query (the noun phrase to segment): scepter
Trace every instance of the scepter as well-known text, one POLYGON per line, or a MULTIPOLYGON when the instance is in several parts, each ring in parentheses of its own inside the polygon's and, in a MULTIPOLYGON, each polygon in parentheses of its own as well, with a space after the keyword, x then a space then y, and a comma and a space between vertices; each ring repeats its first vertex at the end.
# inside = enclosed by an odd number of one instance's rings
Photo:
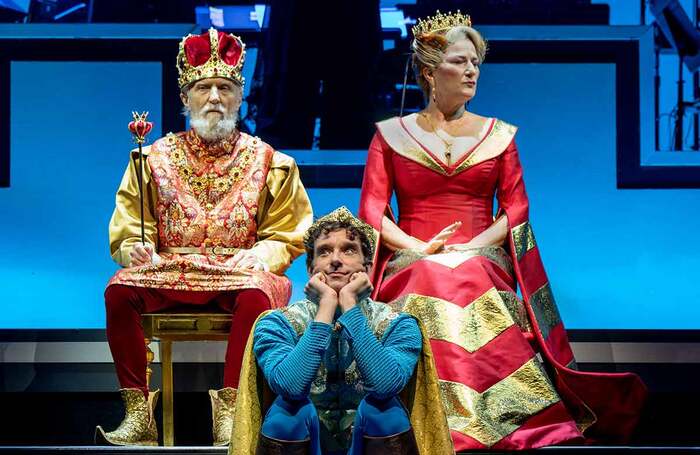
POLYGON ((138 183, 140 202, 141 239, 142 243, 145 247, 144 211, 143 177, 144 168, 143 167, 143 155, 142 146, 145 141, 145 137, 151 130, 153 126, 153 123, 147 121, 148 112, 139 113, 134 111, 132 112, 133 120, 128 124, 128 128, 138 145, 138 155, 139 159, 138 170, 138 183))

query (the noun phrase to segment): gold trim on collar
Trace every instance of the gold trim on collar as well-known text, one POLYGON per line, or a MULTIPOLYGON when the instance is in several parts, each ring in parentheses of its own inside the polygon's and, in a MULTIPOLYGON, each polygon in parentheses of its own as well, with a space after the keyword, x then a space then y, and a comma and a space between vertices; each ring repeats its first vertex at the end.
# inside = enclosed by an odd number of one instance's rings
POLYGON ((377 123, 377 127, 382 136, 389 146, 398 154, 443 175, 448 175, 442 165, 423 149, 421 145, 410 136, 402 125, 400 117, 394 117, 387 120, 377 123))
POLYGON ((431 155, 406 129, 400 117, 394 117, 378 123, 377 128, 388 145, 398 154, 445 176, 452 176, 462 172, 480 163, 496 157, 503 153, 513 139, 517 131, 517 127, 495 118, 487 136, 478 143, 468 156, 464 159, 453 169, 447 168, 441 163, 434 159, 431 155))
POLYGON ((487 137, 480 143, 476 147, 467 158, 458 165, 453 172, 453 174, 459 173, 475 165, 496 157, 503 153, 512 141, 517 131, 516 127, 500 120, 496 119, 487 137))

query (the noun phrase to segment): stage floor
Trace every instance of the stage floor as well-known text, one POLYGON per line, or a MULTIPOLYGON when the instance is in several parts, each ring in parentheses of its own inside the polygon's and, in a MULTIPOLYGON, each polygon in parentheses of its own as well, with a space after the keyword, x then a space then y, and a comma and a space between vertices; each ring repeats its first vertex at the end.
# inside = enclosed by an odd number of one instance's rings
MULTIPOLYGON (((86 446, 46 446, 42 447, 34 446, 0 446, 0 454, 30 454, 63 455, 72 453, 85 454, 117 454, 121 455, 130 454, 138 455, 159 454, 178 455, 182 454, 219 455, 227 453, 227 447, 210 447, 192 446, 170 447, 108 447, 86 446)), ((580 455, 589 454, 634 455, 638 454, 655 455, 700 455, 700 447, 670 447, 598 446, 594 447, 586 446, 573 446, 569 447, 549 447, 531 451, 525 451, 517 453, 533 453, 549 455, 580 455)), ((464 455, 473 454, 487 454, 494 455, 507 452, 484 451, 459 452, 464 455)))

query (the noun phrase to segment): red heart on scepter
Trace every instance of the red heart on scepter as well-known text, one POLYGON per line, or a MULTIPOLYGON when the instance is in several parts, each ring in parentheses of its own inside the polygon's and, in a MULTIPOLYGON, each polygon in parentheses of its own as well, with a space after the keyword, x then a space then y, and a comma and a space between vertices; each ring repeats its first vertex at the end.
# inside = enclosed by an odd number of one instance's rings
POLYGON ((129 123, 128 127, 131 133, 135 135, 140 138, 144 137, 151 131, 153 127, 153 123, 142 120, 136 120, 138 121, 133 121, 129 123))

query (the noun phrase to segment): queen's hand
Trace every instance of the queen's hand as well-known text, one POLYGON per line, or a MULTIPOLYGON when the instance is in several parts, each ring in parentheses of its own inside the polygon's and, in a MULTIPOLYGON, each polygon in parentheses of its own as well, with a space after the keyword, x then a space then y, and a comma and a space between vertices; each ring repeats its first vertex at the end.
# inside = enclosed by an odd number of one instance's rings
POLYGON ((446 227, 431 239, 427 242, 423 242, 423 246, 418 250, 428 255, 441 252, 445 246, 445 244, 454 233, 461 227, 462 223, 458 221, 446 227))

